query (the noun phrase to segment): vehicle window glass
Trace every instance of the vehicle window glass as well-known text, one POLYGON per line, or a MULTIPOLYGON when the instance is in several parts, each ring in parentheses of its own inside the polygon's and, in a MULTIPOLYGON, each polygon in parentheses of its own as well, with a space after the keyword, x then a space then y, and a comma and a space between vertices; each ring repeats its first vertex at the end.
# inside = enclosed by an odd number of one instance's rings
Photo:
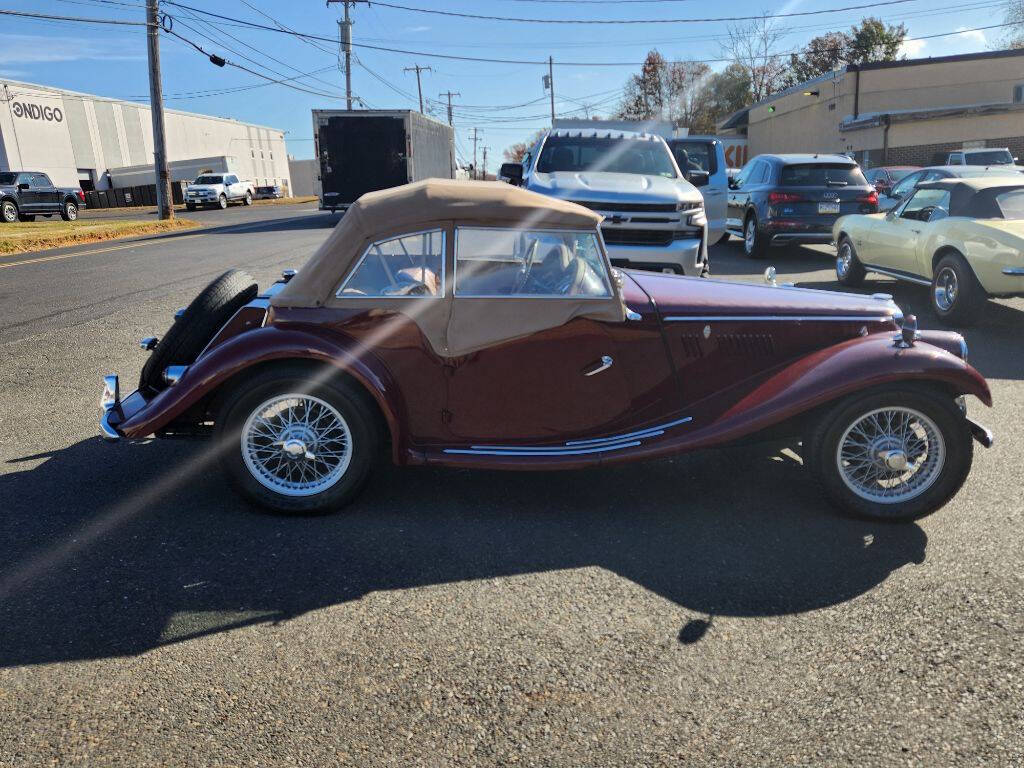
POLYGON ((913 172, 909 169, 895 169, 888 172, 889 179, 893 182, 897 182, 901 180, 913 172))
POLYGON ((17 178, 17 184, 30 184, 31 180, 32 174, 24 173, 20 173, 17 178))
POLYGON ((1014 162, 1012 155, 1008 150, 1003 149, 1001 150, 996 150, 973 152, 966 155, 972 164, 983 165, 1012 165, 1014 162))
POLYGON ((459 228, 456 233, 456 267, 455 296, 610 297, 612 292, 596 232, 578 231, 539 231, 516 229, 487 229, 459 228))
POLYGON ((543 173, 563 171, 584 172, 610 172, 657 175, 669 178, 677 178, 674 165, 665 144, 661 141, 645 139, 586 137, 576 136, 550 136, 545 143, 537 162, 537 171, 543 173))
POLYGON ((219 175, 201 175, 196 179, 195 184, 206 185, 214 185, 223 183, 223 177, 219 175))
POLYGON ((528 151, 523 156, 522 162, 524 173, 529 170, 532 164, 532 153, 528 151))
POLYGON ((868 171, 865 175, 868 182, 873 184, 880 180, 880 173, 878 169, 874 169, 868 171))
POLYGON ((948 216, 950 194, 949 190, 933 189, 918 189, 900 212, 900 217, 902 218, 925 222, 944 216, 948 216))
POLYGON ((745 184, 750 177, 754 169, 759 163, 758 161, 754 160, 747 163, 733 179, 733 184, 734 188, 740 188, 745 184))
POLYGON ((895 197, 905 197, 924 176, 924 172, 916 172, 906 176, 893 186, 890 196, 895 197))
POLYGON ((964 155, 961 153, 951 153, 949 157, 949 164, 963 164, 964 160, 964 155))
POLYGON ((865 186, 867 182, 860 168, 844 164, 828 163, 791 164, 783 167, 780 176, 780 184, 784 186, 865 186))
POLYGON ((710 175, 717 172, 717 159, 712 141, 671 141, 671 147, 678 166, 684 174, 692 170, 707 171, 710 175))
POLYGON ((8 172, 0 172, 0 185, 12 185, 16 183, 17 174, 8 172))
POLYGON ((373 243, 366 250, 336 294, 338 298, 357 297, 399 298, 406 297, 440 297, 444 295, 444 231, 439 229, 405 235, 373 243))
POLYGON ((39 174, 35 174, 31 177, 30 186, 33 188, 45 188, 49 186, 47 178, 43 175, 39 174))
POLYGON ((1024 220, 1024 188, 1022 188, 1002 193, 996 196, 996 202, 1001 212, 1004 219, 1020 220, 1024 220))

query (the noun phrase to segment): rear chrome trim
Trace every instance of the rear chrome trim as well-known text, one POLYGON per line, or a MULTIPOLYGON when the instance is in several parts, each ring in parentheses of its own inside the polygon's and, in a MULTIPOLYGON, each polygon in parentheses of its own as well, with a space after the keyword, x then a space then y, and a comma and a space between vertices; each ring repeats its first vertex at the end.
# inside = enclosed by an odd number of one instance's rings
POLYGON ((887 322, 893 320, 894 315, 875 316, 871 315, 822 315, 818 316, 812 315, 726 315, 714 316, 708 315, 706 316, 669 316, 664 318, 664 322, 737 322, 750 321, 763 322, 786 321, 805 322, 809 321, 832 322, 887 322))
POLYGON ((692 417, 685 417, 674 421, 642 430, 614 436, 567 442, 559 446, 528 446, 473 445, 469 448, 461 449, 444 449, 444 453, 449 454, 503 456, 555 456, 592 454, 641 445, 643 440, 662 435, 669 428, 692 421, 692 417))
POLYGON ((1024 276, 1024 267, 1006 267, 1001 270, 1003 275, 1014 276, 1024 276))

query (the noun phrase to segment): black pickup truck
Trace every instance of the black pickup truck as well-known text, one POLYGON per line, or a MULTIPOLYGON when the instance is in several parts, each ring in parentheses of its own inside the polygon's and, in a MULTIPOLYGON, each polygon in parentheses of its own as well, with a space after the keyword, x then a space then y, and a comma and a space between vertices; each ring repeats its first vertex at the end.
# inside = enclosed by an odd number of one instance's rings
POLYGON ((33 221, 38 214, 47 217, 58 214, 66 221, 77 220, 79 209, 85 207, 85 193, 79 188, 55 187, 45 173, 26 171, 0 171, 0 222, 9 223, 20 221, 33 221))

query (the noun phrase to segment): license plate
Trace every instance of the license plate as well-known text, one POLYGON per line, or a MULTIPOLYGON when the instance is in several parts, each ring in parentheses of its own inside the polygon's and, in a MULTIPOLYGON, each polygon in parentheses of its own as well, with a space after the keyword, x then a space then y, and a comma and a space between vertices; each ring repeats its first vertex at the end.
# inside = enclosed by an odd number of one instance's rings
POLYGON ((840 211, 840 206, 839 202, 820 202, 818 205, 818 210, 819 214, 838 214, 840 211))

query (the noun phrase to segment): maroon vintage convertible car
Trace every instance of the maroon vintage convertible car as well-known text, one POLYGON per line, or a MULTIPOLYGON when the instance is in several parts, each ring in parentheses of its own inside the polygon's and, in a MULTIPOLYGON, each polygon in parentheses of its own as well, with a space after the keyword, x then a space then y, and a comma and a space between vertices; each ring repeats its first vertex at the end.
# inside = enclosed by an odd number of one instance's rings
POLYGON ((142 340, 151 351, 136 391, 121 399, 117 376, 106 377, 101 432, 110 439, 156 436, 207 436, 236 488, 253 501, 284 512, 338 508, 356 496, 386 442, 395 463, 514 469, 564 469, 653 458, 746 440, 801 438, 803 459, 831 500, 854 514, 909 520, 941 507, 963 485, 972 463, 972 437, 989 446, 991 433, 966 417, 965 393, 992 404, 986 380, 968 364, 964 339, 952 332, 918 332, 889 298, 611 270, 601 237, 599 216, 585 208, 498 183, 431 180, 361 197, 299 274, 290 271, 263 295, 244 273, 230 271, 206 288, 176 319, 162 340, 142 340))

